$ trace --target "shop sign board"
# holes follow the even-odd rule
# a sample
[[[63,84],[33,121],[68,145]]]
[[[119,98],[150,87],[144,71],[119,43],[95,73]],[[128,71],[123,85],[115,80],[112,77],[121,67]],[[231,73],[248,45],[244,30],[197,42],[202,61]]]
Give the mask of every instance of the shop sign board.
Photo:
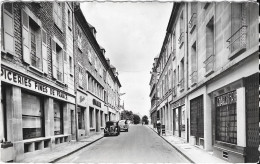
[[[60,99],[68,101],[67,100],[69,96],[65,93],[65,92],[39,81],[34,79],[30,77],[17,72],[11,70],[3,67],[1,67],[1,80],[8,83],[18,86],[43,94]]]
[[[94,105],[101,108],[101,102],[100,102],[95,99],[93,99],[93,105]]]
[[[185,104],[185,98],[186,97],[182,98],[179,100],[173,103],[173,106],[172,104],[173,109],[174,109]]]
[[[216,103],[217,107],[218,107],[231,104],[236,103],[237,99],[237,97],[236,90],[231,92],[230,92],[217,97],[216,98]]]
[[[82,106],[86,106],[87,104],[87,95],[83,93],[78,91],[77,94],[77,103]]]

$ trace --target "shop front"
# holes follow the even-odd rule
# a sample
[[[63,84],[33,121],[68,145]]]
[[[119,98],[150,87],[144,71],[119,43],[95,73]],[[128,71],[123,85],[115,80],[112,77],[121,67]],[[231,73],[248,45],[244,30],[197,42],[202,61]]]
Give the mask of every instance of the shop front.
[[[212,93],[212,104],[214,116],[213,131],[214,143],[213,150],[215,155],[228,161],[237,162],[245,162],[246,142],[246,106],[245,89],[243,79],[237,81],[227,85],[217,90]]]
[[[60,89],[49,85],[42,81],[19,72],[3,65],[2,64],[1,71],[2,86],[1,91],[2,99],[1,104],[2,108],[1,113],[2,117],[0,118],[3,123],[3,130],[1,136],[4,136],[1,139],[5,145],[9,143],[9,147],[1,148],[1,153],[5,155],[7,151],[9,155],[14,155],[8,161],[12,160],[16,162],[21,160],[27,156],[31,156],[31,153],[37,154],[49,149],[50,150],[59,144],[69,142],[75,135],[75,122],[73,123],[70,111],[75,112],[75,97]],[[14,153],[9,154],[11,149]]]
[[[87,93],[82,92],[78,90],[77,93],[77,122],[78,138],[79,140],[83,138],[85,137],[83,136],[88,136],[89,134],[89,125],[88,121],[89,121],[88,115],[89,111],[88,110],[87,95],[88,97]]]
[[[173,135],[183,138],[185,138],[185,130],[186,132],[185,125],[185,115],[186,111],[185,102],[185,98],[186,97],[182,98],[172,104],[171,107],[173,111],[172,110],[173,117],[172,115],[173,127]]]

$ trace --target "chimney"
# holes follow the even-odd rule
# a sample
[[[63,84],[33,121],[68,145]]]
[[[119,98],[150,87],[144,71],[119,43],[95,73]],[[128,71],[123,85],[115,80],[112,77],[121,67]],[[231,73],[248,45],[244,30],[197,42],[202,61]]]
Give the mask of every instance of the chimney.
[[[108,58],[106,58],[106,60],[109,66],[110,66],[110,59]]]
[[[104,48],[100,46],[100,49],[103,55],[105,56],[105,52],[106,52]]]

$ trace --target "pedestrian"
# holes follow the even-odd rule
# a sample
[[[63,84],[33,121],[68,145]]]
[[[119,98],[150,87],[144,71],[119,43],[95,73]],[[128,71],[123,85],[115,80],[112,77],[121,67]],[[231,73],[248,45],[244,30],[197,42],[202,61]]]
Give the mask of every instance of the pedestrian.
[[[159,136],[161,133],[161,125],[160,120],[158,120],[156,125],[158,134]]]

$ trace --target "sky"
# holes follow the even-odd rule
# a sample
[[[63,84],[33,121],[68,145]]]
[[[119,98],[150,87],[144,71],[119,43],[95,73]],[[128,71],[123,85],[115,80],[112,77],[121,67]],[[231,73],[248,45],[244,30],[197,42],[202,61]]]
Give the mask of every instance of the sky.
[[[85,2],[81,4],[81,8],[88,23],[95,27],[97,31],[96,37],[97,41],[106,51],[105,56],[109,58],[112,65],[115,66],[119,74],[119,79],[122,86],[120,89],[120,93],[127,93],[120,97],[123,103],[124,100],[125,109],[141,115],[145,115],[149,116],[150,104],[150,96],[149,98],[150,88],[149,84],[151,76],[150,73],[154,59],[160,52],[166,32],[166,30],[170,16],[173,4],[172,2]]]

